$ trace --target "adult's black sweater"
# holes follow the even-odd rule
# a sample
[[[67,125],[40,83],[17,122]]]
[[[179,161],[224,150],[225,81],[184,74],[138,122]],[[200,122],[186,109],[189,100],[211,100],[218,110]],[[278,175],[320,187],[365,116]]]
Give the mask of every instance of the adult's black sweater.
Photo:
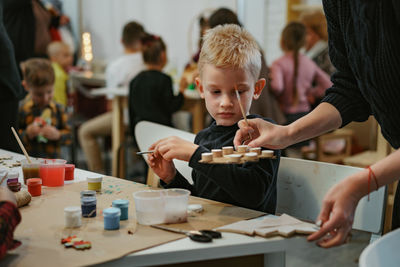
[[[225,146],[233,146],[233,139],[238,128],[237,124],[230,126],[218,126],[214,121],[211,126],[203,130],[197,134],[194,143],[200,145],[189,161],[189,166],[193,168],[192,174],[193,182],[193,186],[178,172],[172,181],[168,184],[161,181],[162,186],[166,188],[184,188],[190,190],[192,195],[257,210],[274,214],[276,207],[277,190],[276,187],[277,176],[280,158],[280,152],[278,149],[273,153],[278,157],[275,159],[262,159],[258,162],[249,162],[242,164],[207,164],[199,163],[202,153],[209,152],[213,149],[219,149]],[[248,118],[260,118],[260,116],[253,115],[249,115]]]
[[[400,144],[400,0],[384,0],[380,1],[372,0],[324,0],[323,4],[328,24],[330,58],[337,71],[332,76],[333,86],[327,90],[326,95],[323,101],[334,105],[341,114],[343,126],[352,121],[364,121],[372,114],[381,126],[383,135],[394,148],[398,148]]]
[[[130,83],[129,100],[129,114],[132,133],[134,133],[134,128],[137,123],[144,120],[162,124],[168,126],[172,126],[172,113],[180,109],[183,104],[183,94],[180,93],[174,97],[171,77],[159,71],[153,70],[147,70],[138,74]]]

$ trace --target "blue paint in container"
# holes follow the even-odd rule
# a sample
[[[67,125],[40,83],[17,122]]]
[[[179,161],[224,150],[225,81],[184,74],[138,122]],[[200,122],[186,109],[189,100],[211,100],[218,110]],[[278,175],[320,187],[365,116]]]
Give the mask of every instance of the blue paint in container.
[[[129,201],[125,199],[117,199],[112,202],[112,206],[121,210],[120,220],[127,220],[128,218],[128,213]]]
[[[104,229],[107,230],[116,230],[120,228],[120,222],[121,210],[118,208],[110,207],[112,208],[107,208],[103,210],[104,222]]]
[[[96,207],[97,201],[95,196],[82,196],[81,199],[81,203],[82,217],[90,218],[92,217],[96,217]]]

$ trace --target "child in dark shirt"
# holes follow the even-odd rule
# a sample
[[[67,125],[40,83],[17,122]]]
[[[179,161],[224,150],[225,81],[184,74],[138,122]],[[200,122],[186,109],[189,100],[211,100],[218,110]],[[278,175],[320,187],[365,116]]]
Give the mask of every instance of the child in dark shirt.
[[[171,137],[160,140],[149,148],[156,151],[148,157],[150,167],[162,179],[161,184],[167,188],[176,187],[189,189],[193,195],[275,214],[276,202],[276,182],[279,164],[280,151],[275,151],[276,159],[262,159],[258,162],[247,162],[243,164],[205,164],[199,163],[202,153],[226,146],[232,146],[234,137],[238,128],[237,123],[243,117],[236,96],[235,88],[239,91],[241,103],[247,115],[250,108],[252,99],[257,99],[266,83],[265,79],[258,79],[261,66],[261,56],[256,42],[247,31],[236,25],[223,25],[208,31],[205,37],[199,60],[199,71],[200,77],[196,79],[197,87],[205,101],[208,112],[215,120],[212,125],[197,134],[194,144],[176,137]],[[193,185],[188,182],[175,168],[172,159],[188,161],[192,171]],[[259,117],[255,115],[248,115],[248,118]]]
[[[161,71],[167,63],[166,47],[163,41],[159,36],[147,35],[142,42],[142,52],[143,60],[146,66],[146,70],[139,73],[130,83],[129,100],[129,108],[130,122],[132,133],[136,124],[140,121],[144,120],[158,123],[172,127],[172,114],[181,108],[184,99],[182,93],[184,88],[182,88],[177,96],[174,96],[173,91],[172,81],[171,77]]]

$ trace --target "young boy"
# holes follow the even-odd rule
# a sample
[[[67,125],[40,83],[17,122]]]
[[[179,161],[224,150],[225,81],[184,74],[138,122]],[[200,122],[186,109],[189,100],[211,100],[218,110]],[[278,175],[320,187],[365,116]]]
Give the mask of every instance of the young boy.
[[[192,195],[275,214],[276,202],[276,177],[278,172],[280,152],[275,150],[276,159],[262,159],[258,162],[249,162],[242,164],[205,164],[199,163],[202,153],[226,146],[232,146],[234,137],[238,128],[237,122],[243,118],[234,88],[239,90],[242,105],[247,115],[253,98],[257,99],[266,83],[265,79],[258,79],[261,66],[261,56],[255,41],[247,31],[236,25],[223,25],[208,31],[205,35],[199,61],[199,71],[200,77],[196,79],[197,88],[204,99],[208,111],[215,120],[212,125],[197,134],[194,144],[176,137],[171,137],[160,140],[149,148],[156,151],[148,157],[150,166],[161,179],[162,186],[169,188],[176,187],[189,189]],[[192,177],[194,182],[192,186],[175,168],[172,159],[184,160],[189,162],[189,166],[193,168]],[[246,118],[253,118],[259,116],[249,114]]]
[[[22,83],[24,87],[29,93],[19,111],[19,133],[29,155],[34,157],[57,158],[60,156],[60,146],[63,144],[70,144],[71,140],[70,129],[67,123],[67,117],[63,106],[53,101],[53,91],[55,77],[53,69],[49,60],[36,58],[28,60],[22,64],[23,79]]]
[[[108,88],[127,87],[132,79],[141,71],[145,68],[142,58],[142,47],[141,40],[145,35],[145,31],[142,25],[136,22],[129,22],[124,26],[121,41],[124,47],[124,55],[109,64],[106,69],[106,84]],[[80,144],[86,157],[89,170],[100,173],[105,173],[104,165],[102,160],[100,146],[97,140],[98,137],[111,135],[112,117],[112,111],[110,111],[94,118],[81,125],[78,132]]]
[[[47,49],[49,58],[51,60],[55,75],[54,94],[54,101],[66,107],[68,103],[67,98],[67,82],[69,78],[68,73],[68,69],[72,66],[73,62],[73,56],[70,47],[65,43],[57,41],[59,42],[54,42],[50,43]]]

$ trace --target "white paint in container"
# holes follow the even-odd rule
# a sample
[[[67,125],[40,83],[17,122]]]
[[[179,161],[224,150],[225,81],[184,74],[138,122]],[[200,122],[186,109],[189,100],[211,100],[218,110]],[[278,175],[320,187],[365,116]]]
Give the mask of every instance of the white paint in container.
[[[81,216],[82,216],[81,207],[77,206],[64,207],[65,228],[76,228],[81,226],[82,225]]]

